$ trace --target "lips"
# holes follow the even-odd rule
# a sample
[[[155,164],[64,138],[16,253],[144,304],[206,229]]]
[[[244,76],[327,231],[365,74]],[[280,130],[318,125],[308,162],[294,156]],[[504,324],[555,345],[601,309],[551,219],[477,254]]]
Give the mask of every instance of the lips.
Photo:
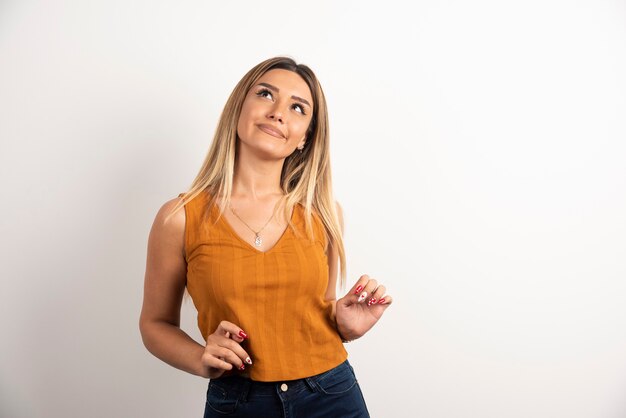
[[[278,138],[284,139],[285,137],[283,133],[278,129],[270,125],[264,124],[260,124],[259,123],[258,128],[268,134]]]

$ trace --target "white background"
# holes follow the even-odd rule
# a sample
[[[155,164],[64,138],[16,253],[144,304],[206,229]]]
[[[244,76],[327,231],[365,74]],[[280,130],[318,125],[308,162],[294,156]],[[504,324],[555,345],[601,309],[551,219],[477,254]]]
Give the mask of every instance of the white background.
[[[387,286],[395,301],[376,327],[360,340],[346,346],[373,417],[464,418],[617,418],[626,416],[626,77],[626,4],[622,1],[586,0],[364,2],[148,1],[4,1],[0,3],[0,265],[0,417],[201,417],[207,381],[166,365],[143,348],[138,328],[148,232],[159,206],[188,188],[207,152],[221,109],[237,81],[257,62],[284,53],[312,67],[319,77],[329,102],[335,195],[345,210],[349,285],[365,272]],[[185,304],[182,328],[201,343],[193,305]]]

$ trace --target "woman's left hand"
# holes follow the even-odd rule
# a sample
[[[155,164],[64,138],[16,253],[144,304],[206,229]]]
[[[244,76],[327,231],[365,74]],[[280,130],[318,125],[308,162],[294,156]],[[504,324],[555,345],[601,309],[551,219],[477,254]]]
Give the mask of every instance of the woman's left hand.
[[[353,340],[359,338],[375,325],[382,315],[385,310],[389,307],[392,301],[391,296],[385,294],[386,288],[378,283],[367,275],[362,275],[346,295],[337,301],[336,306],[336,321],[338,330],[343,339],[348,340]]]

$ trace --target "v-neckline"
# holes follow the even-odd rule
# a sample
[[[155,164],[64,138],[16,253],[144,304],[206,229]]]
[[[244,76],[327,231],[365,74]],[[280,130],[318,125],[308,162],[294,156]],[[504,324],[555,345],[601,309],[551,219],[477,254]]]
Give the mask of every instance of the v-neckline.
[[[248,248],[256,253],[261,254],[266,254],[272,251],[279,246],[287,234],[289,229],[291,229],[289,223],[287,225],[285,229],[282,233],[279,238],[276,242],[272,247],[265,251],[261,251],[256,248],[241,237],[230,224],[226,218],[223,213],[220,217],[219,213],[220,207],[214,202],[214,209],[218,211],[219,220],[228,230],[232,236]],[[298,203],[296,203],[292,209],[292,211],[289,222],[293,225],[294,218]]]

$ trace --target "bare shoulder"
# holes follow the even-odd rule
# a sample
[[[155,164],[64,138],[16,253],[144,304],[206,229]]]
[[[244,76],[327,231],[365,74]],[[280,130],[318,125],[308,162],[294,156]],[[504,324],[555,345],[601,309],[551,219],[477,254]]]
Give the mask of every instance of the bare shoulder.
[[[172,213],[177,204],[182,200],[179,196],[167,201],[161,206],[156,215],[151,232],[151,240],[157,240],[171,248],[174,246],[183,250],[186,217],[184,207],[179,208],[175,213]]]
[[[176,206],[183,198],[177,197],[172,199],[165,202],[160,208],[157,214],[156,218],[163,227],[169,230],[184,229],[185,223],[185,211],[183,206],[178,210],[171,217],[170,215],[173,211]]]

